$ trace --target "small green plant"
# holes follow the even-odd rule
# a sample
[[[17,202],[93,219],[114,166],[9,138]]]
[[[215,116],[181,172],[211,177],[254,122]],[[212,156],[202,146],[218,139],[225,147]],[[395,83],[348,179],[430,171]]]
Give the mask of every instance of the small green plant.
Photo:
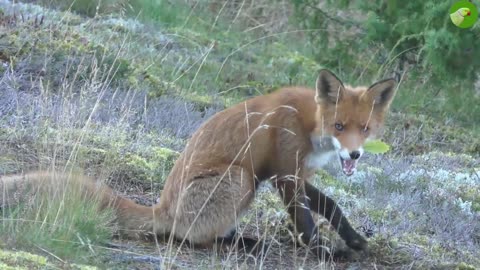
[[[364,150],[367,152],[374,154],[382,154],[387,152],[390,150],[390,146],[384,142],[380,140],[369,140],[371,141],[367,141],[363,146]]]

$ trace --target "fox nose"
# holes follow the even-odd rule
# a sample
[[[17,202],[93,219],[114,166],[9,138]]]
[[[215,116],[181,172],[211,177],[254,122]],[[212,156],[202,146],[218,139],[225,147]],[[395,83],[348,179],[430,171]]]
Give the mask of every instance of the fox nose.
[[[355,151],[350,152],[350,154],[349,154],[351,159],[355,160],[360,158],[361,154],[359,151],[355,150]]]

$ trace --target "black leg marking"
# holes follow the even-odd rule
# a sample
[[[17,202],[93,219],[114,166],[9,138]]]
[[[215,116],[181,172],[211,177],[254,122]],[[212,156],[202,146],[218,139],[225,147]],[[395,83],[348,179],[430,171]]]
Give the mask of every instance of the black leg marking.
[[[306,182],[305,187],[306,194],[310,200],[311,209],[316,212],[322,215],[329,220],[332,226],[336,229],[339,234],[349,247],[355,250],[365,250],[367,247],[367,241],[353,229],[347,219],[343,214],[342,211],[335,201],[321,192],[311,184]]]
[[[228,235],[224,237],[221,237],[217,238],[217,242],[221,244],[221,246],[232,246],[236,244],[239,250],[243,250],[248,253],[256,256],[261,255],[264,250],[263,249],[263,241],[248,237],[241,236],[237,235],[237,234],[236,230],[232,230],[232,232]],[[238,241],[237,243],[237,239],[238,237]]]
[[[301,235],[301,239],[304,244],[309,245],[312,251],[318,256],[326,259],[331,256],[329,250],[323,247],[328,247],[328,242],[325,241],[319,233],[310,211],[309,203],[304,190],[303,187],[298,187],[294,181],[286,179],[284,180],[276,180],[276,186],[279,190],[285,204],[291,217],[295,224],[296,231]]]

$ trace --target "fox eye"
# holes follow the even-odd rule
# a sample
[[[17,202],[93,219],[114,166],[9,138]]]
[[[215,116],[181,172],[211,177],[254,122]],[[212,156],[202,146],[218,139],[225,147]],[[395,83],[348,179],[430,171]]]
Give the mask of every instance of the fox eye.
[[[338,131],[343,131],[344,129],[344,128],[343,124],[339,123],[337,123],[336,122],[335,127]]]

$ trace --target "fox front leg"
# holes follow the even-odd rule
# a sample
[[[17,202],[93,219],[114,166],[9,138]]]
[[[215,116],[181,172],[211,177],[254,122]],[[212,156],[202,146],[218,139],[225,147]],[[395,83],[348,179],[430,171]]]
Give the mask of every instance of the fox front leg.
[[[324,194],[311,184],[305,181],[305,192],[308,197],[310,205],[312,210],[319,214],[324,216],[336,230],[341,237],[341,238],[345,240],[346,244],[351,248],[358,251],[365,250],[367,249],[367,241],[360,235],[354,230],[350,224],[340,208],[334,200]]]
[[[303,185],[298,186],[296,182],[287,177],[276,181],[276,186],[279,191],[284,203],[287,207],[290,216],[294,222],[297,233],[301,236],[301,240],[304,244],[308,245],[313,252],[318,256],[322,258],[327,259],[331,257],[331,253],[327,246],[328,242],[321,236],[313,219],[306,194]],[[342,257],[345,255],[341,253],[336,253],[333,255]]]

